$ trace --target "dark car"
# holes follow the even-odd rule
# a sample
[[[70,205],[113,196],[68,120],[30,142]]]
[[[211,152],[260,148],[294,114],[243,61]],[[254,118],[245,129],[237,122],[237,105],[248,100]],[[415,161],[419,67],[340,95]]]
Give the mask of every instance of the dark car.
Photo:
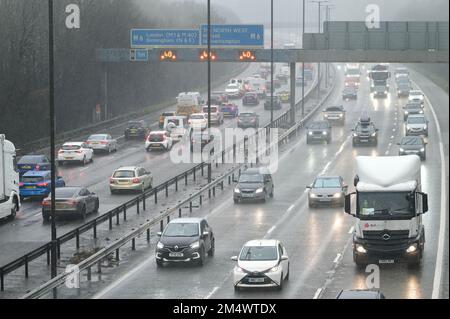
[[[196,151],[203,151],[204,147],[210,143],[214,140],[214,135],[208,135],[207,132],[194,132],[191,136],[190,146],[191,152]],[[214,150],[214,148],[211,148],[211,154]]]
[[[84,218],[90,213],[97,213],[99,208],[99,199],[97,195],[91,192],[85,187],[60,187],[56,189],[56,194],[55,199],[56,205],[55,214],[56,218],[66,216],[78,216]],[[42,201],[42,214],[44,221],[48,221],[51,217],[51,195]]]
[[[314,121],[308,126],[306,131],[307,137],[307,144],[309,144],[313,141],[322,141],[320,142],[326,141],[328,145],[331,141],[331,135],[332,133],[331,126],[328,121]]]
[[[362,117],[359,121],[355,127],[352,131],[353,133],[352,140],[353,146],[360,145],[372,145],[376,146],[378,143],[378,130],[370,119],[369,117]]]
[[[326,108],[323,112],[323,119],[330,122],[330,123],[334,123],[337,122],[342,125],[345,123],[345,116],[346,112],[343,106],[339,106],[330,106]]]
[[[281,88],[281,81],[275,78],[273,80],[273,84],[274,90],[277,89]],[[266,81],[265,84],[267,93],[270,93],[271,91],[271,81],[269,80],[270,81]]]
[[[421,159],[422,161],[426,160],[426,148],[427,142],[420,136],[405,136],[407,137],[403,137],[401,141],[397,144],[399,147],[399,156],[406,155],[418,155]]]
[[[341,290],[337,296],[336,295],[336,299],[385,299],[385,297],[380,291],[376,290]]]
[[[44,155],[26,155],[22,157],[21,157],[17,164],[19,173],[19,176],[21,176],[27,172],[30,171],[37,170],[35,171],[46,170],[50,170],[51,168],[50,160]]]
[[[338,205],[343,207],[344,203],[345,197],[348,187],[344,182],[342,176],[318,176],[315,180],[310,186],[306,186],[309,190],[308,195],[308,201],[309,207],[315,207],[321,204],[330,205]]]
[[[357,88],[355,87],[347,86],[349,87],[345,87],[342,93],[342,96],[343,100],[347,100],[346,101],[354,99],[356,100],[357,98]]]
[[[224,117],[237,117],[239,114],[239,106],[233,103],[225,103],[220,106],[220,110],[223,114]]]
[[[142,139],[146,138],[146,136],[148,132],[148,127],[145,121],[141,120],[137,121],[129,121],[125,130],[124,135],[125,135],[125,139],[136,138],[142,138]]]
[[[50,194],[51,190],[51,171],[50,170],[46,171],[29,171],[24,174],[19,184],[20,197],[23,201],[24,198],[42,198],[46,197]],[[65,182],[61,176],[57,176],[56,179],[55,187],[65,187]]]
[[[244,113],[240,113],[238,117],[237,118],[237,124],[238,128],[248,128],[250,127],[255,128],[259,128],[259,117],[256,113],[252,112],[246,112]]]
[[[397,84],[397,96],[400,97],[409,97],[409,93],[411,89],[411,84],[402,82]]]
[[[266,110],[270,110],[272,107],[272,100],[273,102],[273,109],[280,109],[282,108],[282,104],[280,99],[278,95],[271,96],[273,95],[268,94],[264,103],[264,109]]]
[[[257,93],[255,92],[246,92],[242,100],[242,104],[245,105],[259,105],[259,98]]]
[[[224,93],[226,92],[212,92],[211,95],[211,105],[221,105],[222,103],[226,103],[229,101],[228,96]],[[207,102],[206,104],[208,104]]]
[[[158,232],[159,240],[156,247],[156,263],[158,267],[163,266],[165,262],[179,263],[190,262],[194,262],[201,266],[205,263],[206,255],[213,256],[215,251],[215,239],[213,231],[205,219],[199,218],[181,218],[171,220],[167,225],[163,232]]]
[[[263,167],[257,168],[249,168],[242,172],[239,178],[238,184],[236,185],[233,196],[234,203],[238,203],[245,200],[254,201],[261,201],[265,202],[268,197],[272,198],[274,195],[274,186],[273,182],[272,177],[268,169]]]
[[[421,104],[419,103],[408,103],[403,107],[404,113],[404,121],[406,121],[409,115],[413,115],[422,114],[424,113],[424,111]]]

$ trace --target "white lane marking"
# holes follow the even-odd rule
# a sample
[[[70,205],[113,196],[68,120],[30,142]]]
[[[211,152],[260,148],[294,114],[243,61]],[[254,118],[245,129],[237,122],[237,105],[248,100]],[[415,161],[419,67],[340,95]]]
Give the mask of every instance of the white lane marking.
[[[313,299],[318,299],[320,296],[322,292],[322,288],[318,288],[313,297]]]
[[[214,287],[212,291],[205,296],[204,299],[208,299],[221,287],[217,286],[215,287]]]
[[[394,139],[394,136],[389,137],[392,139]]]
[[[275,231],[276,227],[275,225],[271,227],[267,232],[267,234],[269,234],[273,232],[274,229]]]
[[[435,269],[433,284],[432,299],[438,299],[440,294],[441,281],[442,277],[442,271],[444,258],[445,236],[446,214],[446,197],[447,195],[445,179],[446,177],[446,165],[445,160],[444,145],[442,139],[442,133],[439,121],[437,115],[431,102],[425,94],[424,97],[427,102],[433,115],[436,124],[436,128],[438,133],[441,163],[441,203],[440,220],[439,235]],[[416,87],[420,87],[413,81],[412,82]]]
[[[348,234],[352,234],[354,231],[354,226],[352,226],[348,232]]]
[[[294,207],[296,206],[292,205],[288,208],[287,212],[290,212],[293,208],[294,210]]]
[[[333,262],[334,263],[338,263],[342,257],[342,254],[340,253],[338,253]]]

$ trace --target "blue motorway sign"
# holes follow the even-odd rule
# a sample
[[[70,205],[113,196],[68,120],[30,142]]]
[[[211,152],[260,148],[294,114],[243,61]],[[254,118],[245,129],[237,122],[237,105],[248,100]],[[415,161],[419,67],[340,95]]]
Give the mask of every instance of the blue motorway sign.
[[[264,25],[211,25],[211,46],[220,47],[264,47]],[[201,43],[203,46],[207,45],[208,33],[208,25],[201,25]]]
[[[147,62],[149,59],[149,53],[147,49],[131,49],[130,52],[130,61],[134,61]]]
[[[191,29],[165,29],[167,30],[159,29],[131,29],[131,48],[142,47],[186,47],[199,46],[200,42],[200,31]]]

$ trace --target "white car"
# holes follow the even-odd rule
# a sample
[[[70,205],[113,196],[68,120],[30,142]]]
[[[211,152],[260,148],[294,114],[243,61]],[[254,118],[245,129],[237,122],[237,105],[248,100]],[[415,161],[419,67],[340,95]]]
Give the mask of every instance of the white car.
[[[146,140],[145,145],[145,149],[148,151],[155,149],[169,150],[172,148],[173,142],[169,132],[167,131],[154,131],[149,133],[149,135]]]
[[[189,118],[188,122],[190,126],[194,129],[199,129],[203,130],[207,128],[208,126],[208,118],[207,114],[203,113],[193,113]]]
[[[421,104],[423,108],[424,100],[424,95],[421,91],[417,90],[411,90],[409,93],[408,101],[411,102],[421,103]]]
[[[79,162],[84,165],[89,162],[93,162],[93,149],[88,146],[86,142],[66,142],[61,148],[58,152],[57,160],[58,164],[62,165],[68,162]]]
[[[241,85],[237,83],[233,83],[235,84],[230,84],[226,87],[225,94],[230,98],[241,98],[242,96],[242,92]]]
[[[285,248],[280,241],[272,239],[268,240],[252,240],[246,243],[241,250],[240,255],[231,257],[232,261],[238,261],[233,271],[234,275],[234,286],[235,290],[248,287],[277,287],[280,291],[283,287],[283,281],[289,279],[289,258]]]
[[[215,105],[211,105],[211,124],[214,123],[218,125],[223,124],[224,120],[224,116],[219,106]],[[207,117],[208,110],[208,106],[203,106],[203,107],[202,111],[206,114]]]
[[[89,136],[89,137],[86,142],[87,145],[95,151],[104,151],[109,153],[118,151],[117,150],[117,140],[112,138],[110,134],[96,134]]]

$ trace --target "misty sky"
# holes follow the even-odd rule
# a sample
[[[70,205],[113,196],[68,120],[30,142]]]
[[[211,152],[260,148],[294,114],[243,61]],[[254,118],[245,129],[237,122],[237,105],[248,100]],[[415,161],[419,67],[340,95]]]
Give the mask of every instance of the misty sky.
[[[386,21],[390,21],[394,20],[401,21],[448,21],[449,17],[449,0],[329,0],[329,4],[334,6],[331,14],[332,20],[359,21],[364,21],[366,16],[365,9],[368,4],[374,4],[379,5],[380,9],[381,20]],[[227,14],[228,10],[238,16],[242,23],[270,23],[270,0],[211,0],[211,6],[217,9],[222,7],[227,9],[222,11]],[[302,0],[274,0],[274,17],[275,23],[284,22],[300,23]],[[318,10],[316,3],[306,0],[306,22],[317,23]],[[194,1],[206,4],[206,0],[189,0]],[[189,2],[185,0],[170,0],[168,1]]]

